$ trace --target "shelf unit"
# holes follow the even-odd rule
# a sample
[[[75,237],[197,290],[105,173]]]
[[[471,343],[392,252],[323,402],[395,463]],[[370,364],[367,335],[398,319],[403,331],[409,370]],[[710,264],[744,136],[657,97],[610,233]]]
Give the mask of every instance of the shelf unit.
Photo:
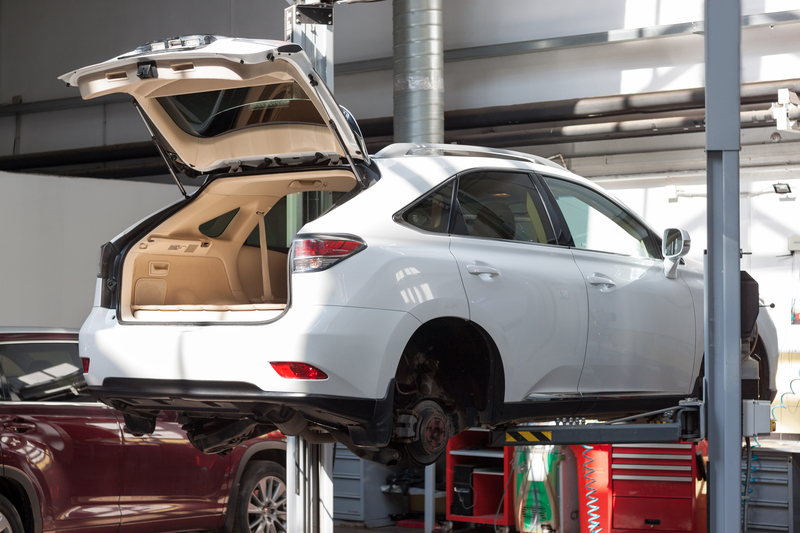
[[[513,504],[514,487],[508,483],[513,455],[513,447],[489,448],[491,444],[491,435],[489,431],[477,428],[473,428],[462,432],[449,440],[447,447],[446,467],[447,507],[446,519],[452,521],[486,524],[494,524],[497,517],[497,526],[513,526],[515,522]],[[453,514],[453,506],[456,498],[454,476],[456,466],[472,466],[471,484],[473,500],[472,515]],[[502,508],[497,512],[503,498]],[[506,493],[503,500],[504,489]]]

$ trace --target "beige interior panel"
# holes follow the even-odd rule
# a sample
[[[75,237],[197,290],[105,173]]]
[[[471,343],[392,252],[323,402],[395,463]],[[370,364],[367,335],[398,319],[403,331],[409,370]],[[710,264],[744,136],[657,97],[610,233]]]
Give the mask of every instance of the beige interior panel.
[[[134,305],[164,305],[166,297],[167,284],[165,279],[140,278],[136,282],[134,292]]]
[[[288,299],[287,253],[269,250],[270,283],[274,301],[265,305],[261,300],[263,295],[260,247],[242,245],[258,223],[258,212],[268,211],[284,195],[308,188],[316,190],[345,191],[352,189],[356,182],[354,175],[347,169],[331,169],[263,175],[237,175],[215,180],[194,201],[166,220],[136,243],[124,261],[122,286],[122,319],[167,322],[183,321],[268,320],[272,313],[279,313]],[[200,224],[235,209],[239,210],[222,234],[214,238],[203,235],[199,230]],[[247,311],[261,317],[246,318]]]
[[[239,279],[246,295],[251,302],[260,302],[263,295],[263,287],[261,265],[261,253],[259,248],[248,246],[242,246],[237,260]],[[288,255],[280,252],[269,250],[269,269],[272,294],[276,302],[286,302],[288,292],[287,283],[287,265]]]
[[[158,279],[166,285],[162,305],[225,305],[250,302],[237,301],[230,287],[223,263],[219,258],[211,257],[198,257],[162,256],[146,255],[142,254],[136,258],[133,270],[133,279],[135,290],[133,297],[133,302],[142,304],[151,296],[150,292],[141,297],[138,293],[140,286],[139,281],[149,277],[150,261],[169,262],[168,275]],[[149,291],[152,287],[145,283]]]

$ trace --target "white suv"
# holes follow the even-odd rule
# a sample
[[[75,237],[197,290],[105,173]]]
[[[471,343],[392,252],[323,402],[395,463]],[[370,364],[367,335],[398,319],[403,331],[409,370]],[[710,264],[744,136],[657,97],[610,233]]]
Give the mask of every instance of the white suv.
[[[106,62],[62,76],[87,98],[118,92],[130,93],[173,172],[203,179],[195,193],[140,222],[102,247],[94,308],[80,332],[81,355],[92,360],[86,379],[94,396],[124,412],[130,429],[147,432],[159,410],[177,410],[193,443],[205,451],[225,452],[238,442],[271,429],[317,441],[335,438],[363,457],[392,464],[407,455],[422,465],[438,457],[450,436],[467,427],[569,416],[613,416],[671,406],[697,391],[703,358],[703,274],[684,265],[688,234],[668,229],[664,253],[659,238],[642,220],[594,184],[545,159],[521,153],[464,146],[396,144],[369,158],[355,120],[339,107],[299,47],[290,43],[197,36],[154,42]],[[777,346],[774,327],[764,313],[760,336],[751,327],[743,362],[763,378],[754,395],[773,395]],[[295,205],[286,195],[313,191],[332,192],[334,207],[293,235],[286,227]]]

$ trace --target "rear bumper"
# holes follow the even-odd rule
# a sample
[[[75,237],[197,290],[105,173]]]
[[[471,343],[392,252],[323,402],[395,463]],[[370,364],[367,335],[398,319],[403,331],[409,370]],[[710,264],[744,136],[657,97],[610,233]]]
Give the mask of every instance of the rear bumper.
[[[391,417],[394,383],[391,379],[383,398],[377,399],[353,398],[315,394],[267,392],[250,383],[222,381],[171,380],[126,378],[106,378],[101,386],[89,386],[90,393],[99,400],[124,412],[146,412],[166,410],[185,412],[195,417],[219,416],[224,417],[262,417],[271,410],[287,407],[300,412],[309,421],[340,426],[372,426],[383,423],[387,416]]]

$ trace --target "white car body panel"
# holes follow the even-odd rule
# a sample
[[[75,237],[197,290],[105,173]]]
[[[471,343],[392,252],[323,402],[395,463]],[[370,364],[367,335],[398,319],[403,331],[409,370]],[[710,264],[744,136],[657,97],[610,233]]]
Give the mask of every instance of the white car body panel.
[[[756,322],[759,336],[763,342],[769,361],[769,378],[771,386],[771,390],[777,391],[776,382],[776,377],[779,355],[779,349],[777,331],[775,324],[764,307],[761,307]]]
[[[465,290],[469,298],[470,319],[487,330],[496,341],[502,357],[506,378],[505,401],[518,402],[530,397],[578,396],[578,383],[585,358],[588,304],[582,275],[576,266],[568,248],[556,246],[461,236],[452,236],[451,250],[458,263]],[[468,266],[477,264],[497,269],[499,275],[473,274],[467,270]],[[533,268],[536,276],[530,276]]]
[[[616,393],[621,390],[648,393],[664,393],[664,386],[669,383],[671,394],[687,394],[693,386],[692,374],[696,356],[695,313],[689,289],[681,278],[667,279],[663,274],[663,262],[659,260],[574,249],[573,255],[586,280],[589,315],[589,332],[585,365],[579,388],[582,393],[590,395]],[[612,280],[613,285],[597,284],[604,279]]]
[[[360,398],[382,398],[396,369],[398,359],[407,339],[419,326],[419,321],[404,312],[331,306],[297,306],[272,324],[252,325],[179,326],[175,325],[122,325],[117,322],[114,311],[95,307],[80,331],[82,356],[91,358],[90,371],[85,376],[88,386],[101,386],[105,377],[133,377],[147,379],[249,382],[265,391],[295,393],[309,393]],[[270,365],[270,361],[302,361],[318,367],[330,377],[325,380],[289,380],[281,378]],[[385,355],[395,353],[398,358],[386,360]]]

